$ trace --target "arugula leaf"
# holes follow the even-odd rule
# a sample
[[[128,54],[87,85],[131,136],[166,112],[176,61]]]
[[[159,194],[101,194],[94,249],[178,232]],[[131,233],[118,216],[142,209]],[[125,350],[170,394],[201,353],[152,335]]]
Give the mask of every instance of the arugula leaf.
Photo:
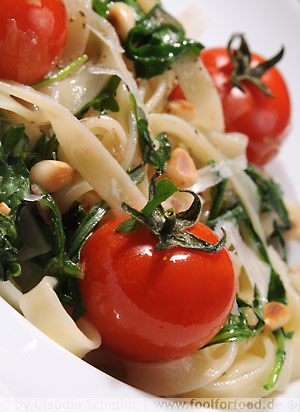
[[[41,137],[31,151],[26,155],[25,161],[26,167],[30,170],[32,166],[38,162],[45,160],[56,160],[58,147],[58,142],[55,135],[49,137],[42,131]]]
[[[139,137],[139,141],[144,163],[149,164],[155,169],[164,173],[166,169],[165,163],[170,159],[171,153],[171,145],[169,141],[166,133],[162,133],[158,135],[154,141],[151,139],[145,114],[142,109],[137,106],[136,100],[133,94],[131,94],[131,99],[133,106],[136,119]],[[158,149],[155,147],[158,146]]]
[[[227,179],[224,179],[218,184],[212,188],[211,193],[213,200],[209,216],[209,220],[213,220],[213,219],[217,218],[221,210],[224,199],[227,183]]]
[[[105,18],[107,18],[108,10],[108,6],[113,2],[110,0],[93,0],[92,3],[92,7],[94,11],[102,17]]]
[[[78,282],[76,278],[68,277],[63,277],[59,282],[55,290],[61,302],[73,308],[72,317],[75,322],[82,316],[86,313],[86,308],[83,300]]]
[[[84,217],[76,231],[73,234],[69,242],[70,245],[67,252],[68,255],[73,262],[78,263],[80,258],[80,253],[83,245],[93,229],[110,209],[106,202],[102,200],[96,206],[92,207],[88,214]]]
[[[162,9],[160,5],[156,5],[152,10],[136,23],[136,26],[130,30],[125,43],[125,48],[126,56],[133,61],[137,77],[146,78],[148,79],[161,74],[168,70],[174,61],[175,61],[182,55],[188,51],[192,51],[197,57],[203,48],[202,44],[186,38],[184,30],[179,22]]]
[[[284,231],[280,225],[275,221],[274,224],[274,230],[272,234],[271,235],[270,241],[272,242],[272,240],[278,240],[277,244],[275,244],[275,248],[279,249],[278,248],[278,246],[280,246],[280,253],[282,256],[283,260],[287,263],[287,248],[286,241],[284,235]]]
[[[129,175],[133,183],[137,185],[141,183],[144,179],[146,174],[144,165],[140,164],[142,165],[139,165],[133,169],[132,170],[128,170],[127,172]]]
[[[218,333],[213,337],[209,343],[204,346],[207,347],[216,344],[228,342],[236,342],[248,339],[257,335],[263,330],[265,324],[264,320],[263,311],[263,306],[262,302],[261,295],[256,285],[255,284],[254,291],[254,299],[251,305],[237,296],[237,303],[238,307],[239,315],[236,315],[231,313],[226,323]],[[249,324],[247,319],[246,312],[249,308],[253,311],[257,318],[257,322],[253,326]]]
[[[30,192],[29,178],[29,173],[21,157],[23,150],[28,150],[29,140],[25,133],[25,128],[23,124],[18,126],[13,126],[0,136],[0,174],[1,178],[0,185],[0,203],[4,202],[11,210],[7,217],[0,213],[0,279],[7,280],[12,276],[19,276],[21,269],[17,261],[18,250],[22,247],[22,243],[18,236],[15,222],[18,216],[18,213],[24,202],[24,196]]]
[[[19,276],[21,272],[21,267],[18,261],[18,254],[23,244],[18,235],[17,225],[21,208],[30,202],[25,200],[31,189],[28,167],[44,159],[56,157],[57,142],[55,136],[49,138],[43,134],[31,153],[29,149],[29,140],[26,134],[24,125],[11,126],[7,131],[0,136],[0,203],[5,202],[11,209],[9,215],[5,216],[0,213],[0,280],[7,280],[12,276]],[[107,211],[109,207],[102,202],[91,210],[89,214],[83,213],[74,207],[72,218],[69,214],[69,222],[73,219],[73,227],[65,230],[60,212],[54,200],[51,195],[39,188],[42,197],[37,201],[44,214],[49,215],[50,225],[46,224],[38,214],[33,215],[46,237],[50,240],[52,249],[48,252],[31,259],[41,267],[41,272],[48,275],[55,276],[58,280],[58,285],[56,291],[61,301],[75,308],[72,315],[75,320],[84,313],[84,306],[81,296],[78,281],[83,275],[83,271],[77,263],[82,245],[91,231]],[[66,235],[70,241],[67,250]],[[74,216],[78,220],[74,223]]]
[[[235,205],[232,209],[228,210],[214,219],[211,219],[205,222],[205,226],[206,225],[212,229],[214,229],[217,224],[224,221],[233,221],[233,220],[238,224],[245,220],[248,217],[244,207],[240,204]]]
[[[92,100],[84,105],[80,111],[77,115],[77,119],[81,119],[91,106],[92,107],[104,115],[108,109],[113,112],[119,112],[119,107],[117,102],[115,99],[114,95],[120,83],[121,79],[116,75],[111,76],[103,90]]]
[[[285,344],[285,338],[289,339],[291,338],[291,334],[286,334],[282,328],[275,330],[273,333],[276,339],[277,348],[274,367],[273,367],[271,376],[268,383],[264,385],[264,389],[268,390],[274,388],[274,387],[277,382],[286,357]]]
[[[14,221],[14,216],[5,216],[0,212],[0,281],[5,281],[11,278],[17,276],[21,273],[21,267],[17,261],[18,251],[22,245],[19,238],[17,234],[16,227]]]
[[[74,263],[72,261],[65,252],[65,234],[63,228],[61,214],[52,196],[41,190],[43,195],[42,199],[38,201],[40,205],[49,211],[51,223],[52,251],[44,255],[40,255],[34,259],[43,266],[46,274],[58,277],[70,276],[77,278],[83,278],[83,272],[81,268]]]
[[[280,221],[282,230],[287,230],[291,228],[291,224],[286,207],[285,206],[282,198],[282,194],[279,184],[275,183],[273,179],[267,179],[262,176],[252,167],[248,165],[246,172],[252,179],[258,187],[258,192],[260,196],[262,201],[262,205],[261,212],[272,211],[276,212]]]
[[[248,236],[254,246],[260,254],[264,261],[269,265],[271,273],[268,295],[268,301],[277,301],[286,304],[287,302],[285,289],[279,275],[274,268],[271,262],[266,249],[263,243],[260,238],[256,233],[246,212],[244,208],[240,203],[232,209],[226,212],[222,215],[212,220],[208,220],[205,224],[213,229],[219,222],[226,221],[236,220],[236,224],[240,224],[242,221],[244,225],[241,229],[245,228],[244,235]]]
[[[269,265],[271,272],[268,294],[268,301],[277,301],[285,304],[287,303],[286,292],[283,284],[279,275],[274,268],[270,260],[266,249],[265,248],[263,243],[259,237],[254,230],[249,220],[245,222],[245,227],[250,238],[253,242],[257,249],[260,253],[265,262]]]

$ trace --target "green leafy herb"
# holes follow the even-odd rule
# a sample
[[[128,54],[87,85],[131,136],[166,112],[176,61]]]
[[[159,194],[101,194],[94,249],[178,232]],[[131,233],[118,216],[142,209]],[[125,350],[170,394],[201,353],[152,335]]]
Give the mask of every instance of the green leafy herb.
[[[138,107],[134,96],[131,93],[131,98],[137,123],[139,138],[139,142],[143,158],[144,164],[150,164],[154,168],[159,171],[163,173],[166,171],[166,162],[170,159],[171,153],[171,145],[169,141],[166,133],[160,133],[153,142],[151,138],[148,127],[148,123],[145,115],[141,108]],[[157,145],[159,147],[156,149]]]
[[[211,209],[210,211],[209,220],[213,220],[213,219],[217,218],[221,210],[224,199],[227,183],[227,179],[224,179],[218,184],[212,188],[211,192],[213,200]]]
[[[251,239],[264,260],[269,266],[271,271],[271,275],[270,280],[268,294],[268,301],[277,301],[286,304],[287,302],[286,296],[286,292],[283,284],[279,275],[274,268],[270,260],[266,249],[263,243],[259,237],[254,230],[249,220],[245,222],[245,226],[248,234]]]
[[[94,227],[98,224],[109,208],[103,201],[92,208],[90,212],[83,217],[82,214],[78,214],[78,209],[73,208],[74,216],[80,217],[80,222],[74,232],[69,231],[68,250],[66,244],[67,242],[61,215],[57,206],[52,197],[47,193],[43,191],[43,197],[39,202],[42,207],[47,208],[50,214],[51,224],[52,248],[51,252],[39,256],[35,258],[35,262],[42,266],[45,274],[57,277],[59,282],[56,291],[61,301],[69,305],[75,307],[72,316],[75,320],[84,313],[84,308],[78,284],[77,279],[83,277],[83,272],[80,266],[77,265],[81,249],[84,243]]]
[[[108,6],[113,3],[111,0],[93,0],[92,3],[93,10],[101,16],[101,17],[106,18],[107,18],[108,10],[109,7]]]
[[[26,134],[24,125],[11,126],[7,131],[0,136],[0,203],[4,201],[11,210],[8,217],[0,213],[0,280],[7,280],[12,276],[19,276],[21,272],[21,267],[18,261],[18,254],[23,244],[18,235],[17,225],[21,208],[29,203],[33,206],[38,203],[44,215],[48,216],[50,224],[46,224],[37,213],[32,215],[50,243],[50,251],[41,255],[33,257],[33,261],[41,267],[41,273],[54,276],[58,279],[58,285],[56,291],[61,301],[73,307],[73,316],[75,320],[83,314],[84,308],[77,280],[83,276],[83,272],[80,266],[76,264],[79,258],[79,254],[82,246],[91,231],[108,210],[108,206],[102,201],[87,213],[82,213],[79,208],[73,207],[73,215],[69,214],[63,225],[61,214],[52,196],[35,185],[39,195],[34,203],[29,197],[31,186],[29,179],[29,167],[41,160],[54,157],[57,146],[57,142],[54,136],[50,138],[43,134],[31,153],[29,149],[29,140]],[[72,226],[65,230],[66,222],[72,222]]]
[[[235,221],[237,225],[238,224],[245,220],[248,217],[246,212],[244,208],[241,204],[235,205],[232,209],[228,210],[221,215],[213,219],[206,221],[205,224],[212,229],[214,229],[220,222],[227,221]]]
[[[144,165],[139,165],[133,169],[128,171],[127,173],[128,173],[133,183],[137,185],[141,183],[144,179],[146,174]]]
[[[49,138],[43,131],[42,135],[33,148],[26,156],[25,163],[29,171],[32,166],[38,162],[45,160],[56,160],[57,156],[58,142],[55,135],[53,135]]]
[[[114,112],[119,112],[119,107],[114,95],[120,83],[121,79],[118,76],[114,75],[110,77],[110,78],[105,87],[99,94],[99,95],[89,102],[85,104],[77,115],[80,120],[88,110],[91,107],[103,114],[105,114],[107,110]]]
[[[274,268],[271,262],[266,249],[261,239],[256,233],[246,212],[244,208],[241,204],[239,204],[230,210],[225,212],[224,214],[212,220],[208,220],[205,224],[213,229],[218,223],[225,221],[230,221],[234,220],[239,225],[242,221],[244,225],[244,233],[251,241],[253,245],[260,254],[263,260],[269,265],[271,273],[268,295],[268,301],[277,301],[286,304],[287,302],[285,289],[279,275]]]
[[[9,117],[5,112],[1,111],[0,112],[0,122],[8,123],[9,124],[11,123]]]
[[[84,56],[81,56],[71,63],[64,68],[60,70],[56,73],[49,77],[41,81],[31,85],[33,88],[38,89],[49,85],[66,77],[76,70],[88,60],[88,56],[86,55],[82,55]]]
[[[1,144],[0,149],[0,174],[1,178],[0,195],[0,203],[4,202],[12,209],[11,213],[16,217],[18,210],[27,194],[29,194],[30,190],[29,177],[29,172],[23,160],[23,153],[28,151],[29,140],[26,134],[24,125],[10,127],[1,137],[0,140]]]
[[[46,210],[48,211],[51,222],[52,250],[48,253],[35,258],[38,263],[42,265],[46,274],[58,277],[70,276],[77,278],[83,278],[83,272],[81,268],[72,262],[72,261],[65,252],[65,234],[63,228],[61,214],[52,196],[41,190],[42,194],[42,199],[39,200],[39,204]]]
[[[194,197],[194,201],[189,209],[183,212],[176,214],[173,208],[165,211],[161,204],[165,200],[178,190],[174,184],[169,179],[162,179],[156,184],[156,180],[159,174],[155,174],[151,180],[149,190],[149,200],[143,210],[139,211],[131,207],[127,204],[123,202],[121,207],[135,220],[124,221],[115,232],[130,232],[135,226],[135,221],[147,227],[152,233],[158,237],[159,241],[155,248],[157,250],[164,250],[176,246],[200,250],[204,252],[217,253],[224,247],[226,240],[225,233],[221,240],[214,244],[208,242],[185,230],[195,225],[198,220],[201,208],[201,202],[199,196],[193,192],[186,190],[181,191],[189,193]]]
[[[274,367],[273,367],[271,376],[268,383],[264,385],[264,389],[268,390],[274,388],[274,387],[277,382],[284,363],[286,357],[285,344],[285,340],[286,338],[290,339],[291,338],[291,334],[286,334],[282,328],[275,330],[273,333],[276,339],[277,347],[277,348]]]
[[[186,39],[184,30],[179,22],[162,9],[160,5],[156,5],[151,11],[138,21],[135,27],[131,29],[126,40],[125,45],[126,56],[133,61],[137,77],[146,78],[150,78],[163,73],[170,68],[173,62],[186,52],[192,51],[197,57],[203,47],[201,43]]]
[[[220,343],[231,342],[236,342],[240,341],[245,340],[258,335],[263,329],[265,324],[264,320],[263,311],[263,306],[261,296],[259,290],[255,284],[254,291],[254,299],[251,305],[237,296],[237,303],[238,307],[239,315],[236,315],[231,313],[226,323],[213,339],[208,343],[205,347]],[[256,316],[257,317],[257,321],[255,325],[250,325],[247,320],[246,311],[251,309]]]
[[[275,183],[273,179],[266,179],[250,166],[249,165],[246,171],[258,187],[258,192],[261,198],[262,203],[261,212],[268,212],[273,211],[277,214],[279,221],[282,230],[287,230],[291,228],[291,224],[286,207],[285,206],[282,198],[282,194],[279,184]]]
[[[86,309],[81,293],[77,279],[68,277],[64,277],[59,283],[55,290],[60,300],[65,304],[73,308],[72,317],[75,322],[86,313]]]
[[[18,251],[22,245],[17,233],[15,223],[15,219],[13,215],[5,216],[0,212],[0,281],[5,281],[13,277],[18,276],[21,272],[21,267],[17,261]]]
[[[0,203],[4,202],[11,210],[8,217],[0,213],[0,279],[7,280],[12,276],[18,276],[22,269],[17,261],[18,250],[23,246],[17,234],[16,223],[19,211],[24,202],[24,198],[30,192],[29,177],[29,173],[23,161],[22,156],[23,150],[28,150],[29,140],[26,134],[24,125],[10,127],[0,138]]]
[[[270,241],[275,240],[275,241],[278,240],[279,241],[280,249],[281,249],[280,252],[284,261],[287,263],[287,250],[286,241],[284,235],[284,231],[280,225],[275,221],[274,224],[274,230],[271,236]],[[277,244],[277,250],[278,248],[278,242]]]
[[[78,263],[80,258],[80,253],[83,245],[90,234],[94,228],[99,222],[107,212],[110,208],[105,201],[100,201],[98,204],[91,208],[89,212],[82,220],[79,226],[72,236],[69,242],[70,245],[67,252],[68,255],[72,261]]]

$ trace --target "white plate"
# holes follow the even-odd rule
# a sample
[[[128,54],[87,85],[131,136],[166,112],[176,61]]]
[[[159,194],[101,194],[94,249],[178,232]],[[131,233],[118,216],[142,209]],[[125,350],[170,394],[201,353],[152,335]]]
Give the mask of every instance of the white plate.
[[[66,351],[40,332],[2,300],[0,300],[1,335],[0,342],[0,399],[0,411],[29,410],[57,410],[103,411],[107,410],[128,411],[158,410],[150,401],[145,400],[147,395],[116,380],[95,369]],[[299,52],[300,26],[300,3],[296,0],[168,0],[164,0],[165,7],[177,16],[187,8],[194,6],[193,12],[189,14],[189,32],[197,34],[199,39],[207,46],[224,46],[232,33],[237,31],[245,33],[253,50],[267,57],[274,55],[283,43],[287,47],[284,59],[279,65],[288,82],[293,104],[293,127],[291,134],[276,160],[269,165],[269,169],[283,185],[288,196],[300,201],[300,185],[299,180],[300,164],[298,157],[300,130],[300,118],[295,115],[300,112]],[[292,383],[281,396],[299,398],[300,390],[300,381]],[[65,403],[51,403],[50,399],[65,398]],[[119,399],[117,404],[111,403],[115,399]],[[16,403],[16,398],[20,399],[20,404]],[[131,398],[133,403],[128,403]],[[161,406],[159,410],[165,410]]]

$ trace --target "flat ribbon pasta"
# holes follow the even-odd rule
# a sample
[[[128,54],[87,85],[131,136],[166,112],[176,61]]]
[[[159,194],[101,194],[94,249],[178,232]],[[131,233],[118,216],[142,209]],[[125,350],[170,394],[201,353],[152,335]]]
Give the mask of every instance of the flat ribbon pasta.
[[[95,327],[90,324],[86,319],[81,319],[79,324],[82,330],[80,330],[73,320],[63,307],[59,300],[57,295],[54,290],[57,283],[56,278],[45,276],[38,285],[31,290],[20,297],[19,304],[23,314],[28,320],[48,336],[78,357],[82,357],[90,351],[100,346],[101,342],[101,338]]]

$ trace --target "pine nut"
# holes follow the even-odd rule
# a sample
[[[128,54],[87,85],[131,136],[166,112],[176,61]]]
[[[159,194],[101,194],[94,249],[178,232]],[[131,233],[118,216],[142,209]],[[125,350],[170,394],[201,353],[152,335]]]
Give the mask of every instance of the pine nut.
[[[6,216],[8,216],[11,210],[7,205],[5,202],[1,202],[0,205],[0,213],[1,213]]]
[[[108,19],[114,27],[121,41],[121,42],[125,42],[126,39],[129,32],[136,24],[134,12],[132,8],[125,3],[121,2],[114,2],[109,8]]]
[[[35,164],[30,171],[30,180],[35,183],[41,186],[45,190],[50,193],[58,190],[65,186],[71,182],[73,177],[73,168],[65,162],[52,160],[45,160]]]
[[[266,327],[270,330],[275,330],[283,326],[289,319],[291,314],[289,308],[285,305],[279,302],[269,302],[263,307],[263,311],[265,320]]]
[[[191,103],[186,100],[179,99],[177,100],[169,101],[165,106],[165,110],[167,113],[175,115],[187,121],[191,121],[195,118],[196,112],[195,108]]]
[[[171,158],[168,162],[167,167],[167,175],[169,179],[173,181],[175,185],[179,188],[184,188],[192,186],[197,180],[197,172],[195,164],[188,152],[180,147],[178,147],[171,153]]]

